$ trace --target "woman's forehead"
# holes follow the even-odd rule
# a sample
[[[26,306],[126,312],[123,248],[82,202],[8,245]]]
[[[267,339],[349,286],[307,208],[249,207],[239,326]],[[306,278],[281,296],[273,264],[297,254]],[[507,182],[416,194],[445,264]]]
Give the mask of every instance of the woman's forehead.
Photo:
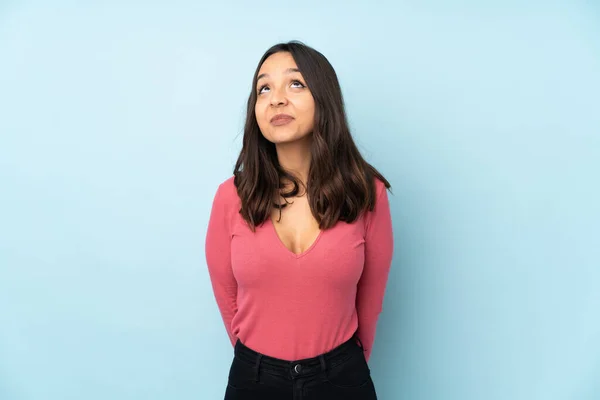
[[[259,75],[266,74],[282,72],[283,73],[299,72],[295,61],[290,53],[286,52],[280,52],[272,55],[267,58],[263,63],[259,71]]]

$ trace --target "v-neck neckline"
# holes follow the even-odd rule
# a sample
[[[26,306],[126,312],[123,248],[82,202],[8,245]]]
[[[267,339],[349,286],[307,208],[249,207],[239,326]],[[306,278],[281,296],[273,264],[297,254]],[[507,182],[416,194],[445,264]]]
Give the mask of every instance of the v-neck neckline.
[[[313,250],[323,235],[324,230],[319,229],[319,233],[312,243],[307,249],[300,253],[295,253],[287,247],[280,237],[277,231],[274,223],[271,216],[268,217],[269,223],[272,232],[275,238],[285,252],[293,257],[297,259],[302,257],[306,255]]]

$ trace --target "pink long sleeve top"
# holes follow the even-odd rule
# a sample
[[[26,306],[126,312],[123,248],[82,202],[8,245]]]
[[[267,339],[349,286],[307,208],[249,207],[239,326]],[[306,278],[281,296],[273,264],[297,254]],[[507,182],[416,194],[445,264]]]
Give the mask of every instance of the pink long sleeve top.
[[[378,318],[381,312],[393,253],[393,241],[392,224],[386,188],[381,180],[376,180],[376,204],[373,211],[368,211],[351,224],[340,220],[333,228],[322,231],[312,245],[300,254],[292,253],[281,241],[270,218],[252,232],[239,213],[241,202],[231,177],[219,185],[213,200],[205,244],[205,254],[214,295],[232,346],[239,339],[248,347],[265,355],[291,361],[314,357],[331,350],[351,338],[356,329],[368,362],[372,351]]]

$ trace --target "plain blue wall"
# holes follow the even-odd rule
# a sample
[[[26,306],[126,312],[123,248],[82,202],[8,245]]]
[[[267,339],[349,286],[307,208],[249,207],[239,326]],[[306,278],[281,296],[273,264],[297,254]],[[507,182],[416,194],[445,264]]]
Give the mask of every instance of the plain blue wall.
[[[222,399],[232,354],[212,293],[204,258],[204,235],[216,184],[229,177],[240,146],[245,106],[253,72],[262,53],[274,43],[297,38],[325,53],[339,74],[353,132],[364,153],[391,181],[396,250],[371,364],[380,400],[590,400],[600,398],[600,7],[597,2],[420,1],[370,5],[364,2],[226,2],[201,6],[196,2],[128,2],[79,5],[74,2],[4,2],[0,6],[0,400]]]

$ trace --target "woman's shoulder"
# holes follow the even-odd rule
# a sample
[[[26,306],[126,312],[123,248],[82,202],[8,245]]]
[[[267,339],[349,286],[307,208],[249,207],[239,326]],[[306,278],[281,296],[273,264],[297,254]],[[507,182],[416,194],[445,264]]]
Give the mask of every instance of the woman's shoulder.
[[[376,203],[377,203],[383,199],[381,198],[387,198],[387,196],[386,189],[387,191],[386,183],[378,177],[374,176],[376,177],[373,177],[375,184],[375,199]]]
[[[386,187],[384,181],[382,180],[378,177],[374,177],[375,185],[375,190],[378,195],[384,191]]]
[[[235,176],[233,175],[228,178],[220,183],[219,186],[225,190],[230,192],[232,191],[236,191],[236,186],[235,188],[234,180]]]
[[[388,190],[386,182],[378,177],[374,177],[375,184],[374,205],[373,209],[368,211],[370,211],[369,214],[377,213],[382,207],[386,208],[389,201],[387,191]]]
[[[215,197],[217,201],[227,204],[232,204],[236,203],[239,199],[237,192],[237,189],[234,182],[234,175],[219,183]]]

